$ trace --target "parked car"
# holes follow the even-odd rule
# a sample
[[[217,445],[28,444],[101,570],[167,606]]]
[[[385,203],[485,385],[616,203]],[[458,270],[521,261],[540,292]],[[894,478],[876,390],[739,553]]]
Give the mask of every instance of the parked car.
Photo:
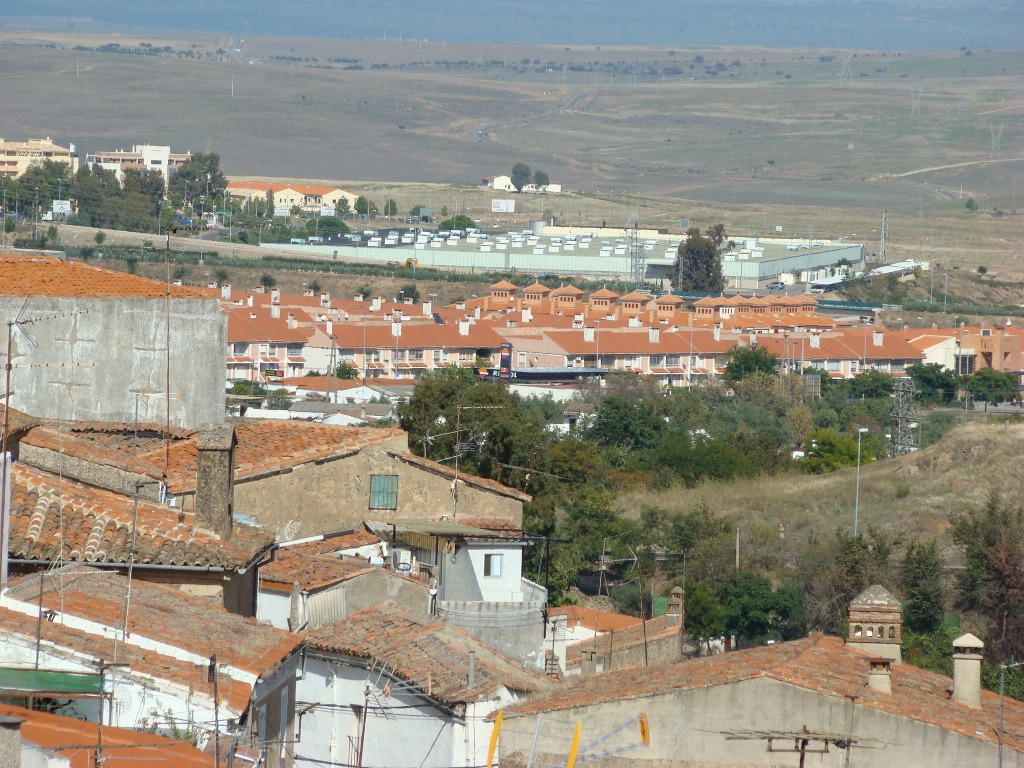
[[[776,280],[768,283],[766,287],[770,290],[781,290],[786,288],[786,284],[784,282]]]

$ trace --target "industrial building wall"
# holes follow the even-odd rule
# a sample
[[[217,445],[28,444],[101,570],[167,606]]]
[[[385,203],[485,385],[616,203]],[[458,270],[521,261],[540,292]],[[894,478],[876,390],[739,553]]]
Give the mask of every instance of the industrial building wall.
[[[227,318],[215,299],[154,299],[117,297],[91,298],[32,297],[26,306],[24,297],[0,296],[0,318],[6,322],[18,316],[24,306],[23,320],[42,318],[13,331],[12,407],[40,417],[132,423],[137,412],[140,421],[164,422],[167,405],[167,324],[170,320],[170,426],[194,428],[203,423],[223,421],[225,410],[224,368],[227,345]],[[137,397],[142,392],[155,394],[149,397]]]

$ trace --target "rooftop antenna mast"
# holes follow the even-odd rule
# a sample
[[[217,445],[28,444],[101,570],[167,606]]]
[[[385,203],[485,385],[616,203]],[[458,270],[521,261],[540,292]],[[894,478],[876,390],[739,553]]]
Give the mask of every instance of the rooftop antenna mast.
[[[879,259],[879,263],[883,265],[888,264],[888,214],[886,208],[883,213],[881,229],[879,251],[878,255]]]

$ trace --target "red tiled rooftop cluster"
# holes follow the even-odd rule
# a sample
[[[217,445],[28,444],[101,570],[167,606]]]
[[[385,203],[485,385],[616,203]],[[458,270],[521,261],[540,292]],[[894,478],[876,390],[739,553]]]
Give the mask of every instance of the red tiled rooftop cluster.
[[[44,296],[73,298],[165,298],[169,293],[172,298],[197,298],[214,299],[210,290],[171,285],[155,280],[79,262],[69,262],[53,256],[27,256],[12,254],[0,254],[0,295],[27,296]]]

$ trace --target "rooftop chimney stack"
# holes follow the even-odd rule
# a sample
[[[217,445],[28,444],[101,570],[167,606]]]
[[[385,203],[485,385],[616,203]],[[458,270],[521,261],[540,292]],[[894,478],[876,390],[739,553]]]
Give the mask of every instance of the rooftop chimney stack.
[[[233,497],[233,474],[235,439],[234,430],[230,424],[206,424],[201,427],[197,443],[198,456],[196,486],[195,513],[197,526],[214,532],[224,539],[230,538],[232,531]]]
[[[272,319],[280,319],[280,304],[272,304],[270,308],[270,315]]]
[[[872,331],[872,342],[873,346],[879,347],[883,345],[884,337],[883,331],[879,330]]]
[[[872,690],[881,693],[888,694],[892,694],[891,675],[891,667],[892,661],[889,659],[875,658],[869,660],[870,666],[868,676],[868,687]]]
[[[593,343],[595,340],[595,328],[591,327],[583,327],[583,341],[587,343]]]
[[[423,315],[429,317],[433,315],[432,308],[432,301],[427,301],[422,304],[422,311]]]
[[[972,634],[967,633],[953,640],[954,655],[953,684],[953,698],[954,702],[973,708],[980,708],[980,702],[982,654],[984,646],[981,640]]]
[[[524,307],[522,310],[522,320],[524,323],[528,323],[532,321],[532,309],[528,307]]]
[[[651,327],[653,328],[649,328],[649,343],[656,344],[660,342],[660,329]]]
[[[375,311],[380,311],[382,304],[382,297],[374,297],[371,302],[370,311],[377,312]]]
[[[281,293],[279,289],[275,288],[270,291],[270,299],[272,303],[280,303],[281,297]]]
[[[296,326],[295,316],[294,313],[287,313],[287,327],[290,329],[294,329]]]
[[[469,335],[470,322],[467,320],[460,320],[458,324],[458,331],[459,335],[465,336]]]
[[[320,303],[321,307],[330,307],[330,296],[329,292],[320,292]]]
[[[232,286],[228,283],[221,285],[221,298],[225,300],[230,300],[231,298]]]

